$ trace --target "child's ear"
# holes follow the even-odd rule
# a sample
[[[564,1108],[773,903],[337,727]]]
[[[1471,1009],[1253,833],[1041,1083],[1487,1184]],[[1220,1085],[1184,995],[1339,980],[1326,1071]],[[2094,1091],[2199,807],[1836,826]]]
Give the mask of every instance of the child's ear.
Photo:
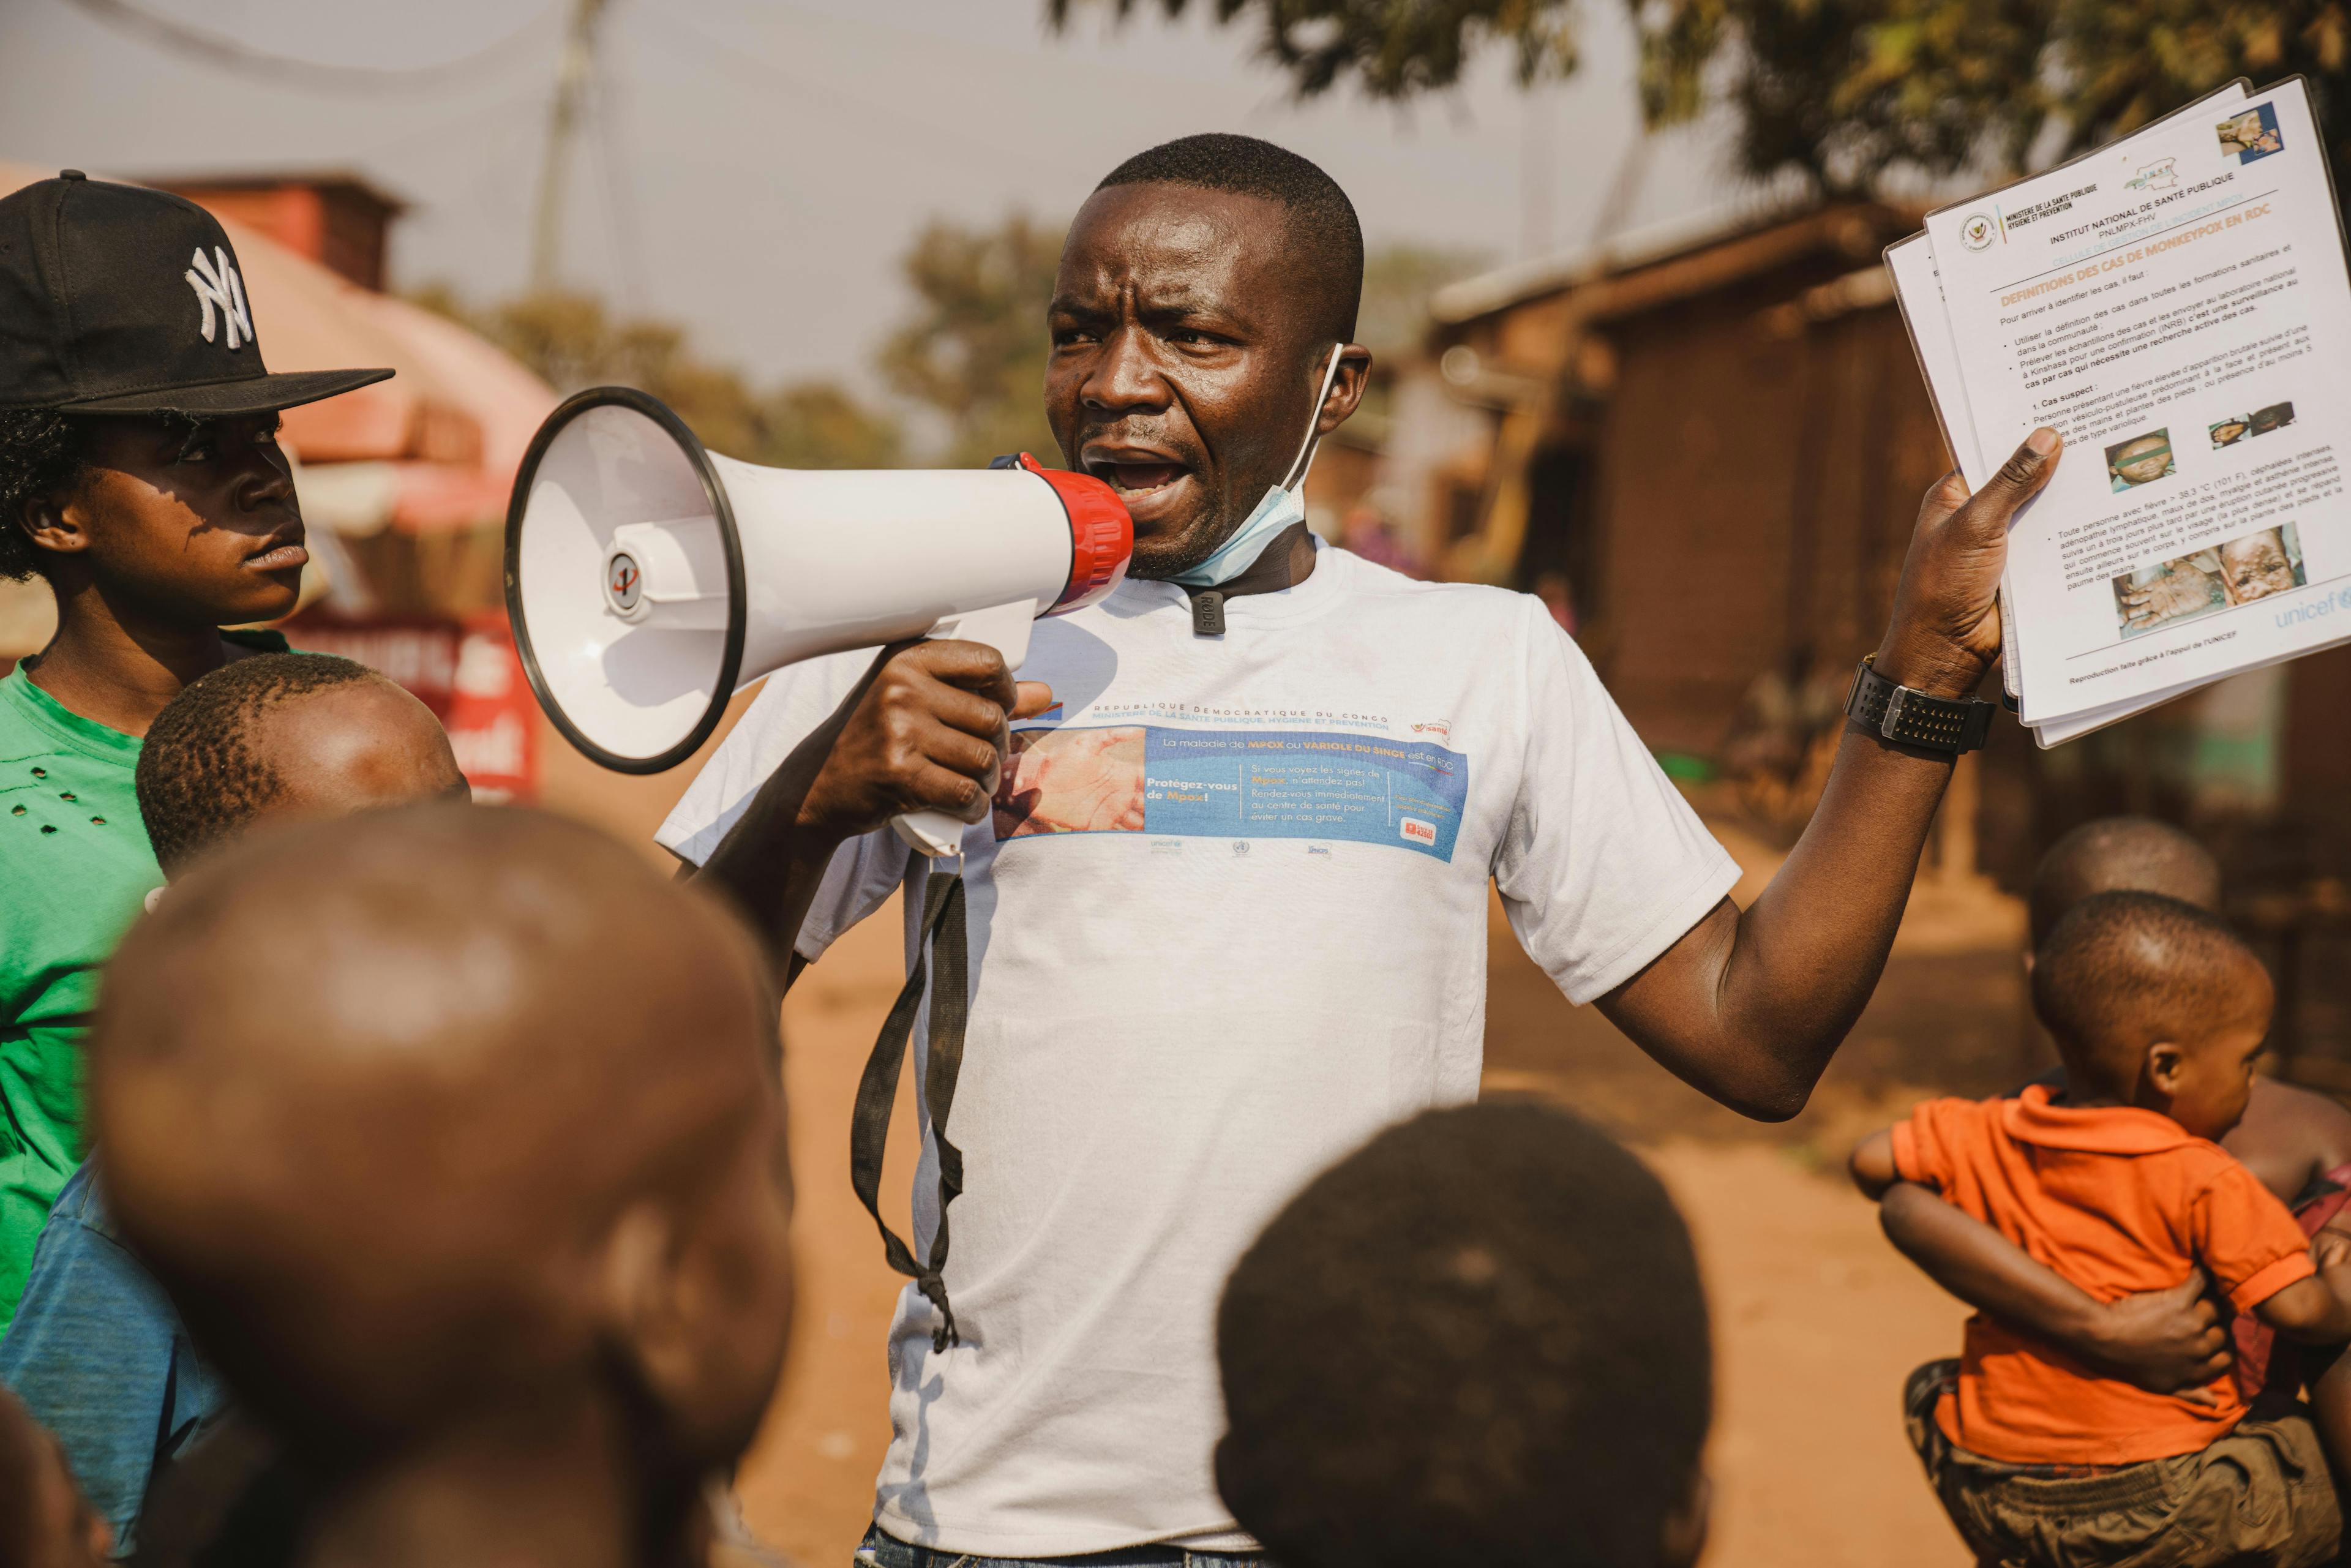
[[[627,1364],[637,1384],[666,1412],[694,1385],[700,1371],[691,1305],[681,1299],[678,1262],[683,1239],[671,1215],[656,1203],[640,1200],[627,1207],[606,1239],[601,1263],[600,1299],[594,1304],[600,1333],[609,1351]]]
[[[18,516],[6,520],[9,526],[20,527],[38,548],[60,553],[74,553],[87,549],[89,542],[82,506],[72,496],[57,494],[26,498]]]
[[[2168,1097],[2178,1092],[2185,1052],[2179,1045],[2167,1041],[2158,1041],[2148,1046],[2147,1052],[2147,1070],[2148,1080],[2153,1087]]]
[[[1710,1479],[1702,1465],[1694,1470],[1686,1494],[1666,1519],[1658,1560],[1663,1568],[1692,1568],[1703,1552],[1708,1531],[1712,1490]]]

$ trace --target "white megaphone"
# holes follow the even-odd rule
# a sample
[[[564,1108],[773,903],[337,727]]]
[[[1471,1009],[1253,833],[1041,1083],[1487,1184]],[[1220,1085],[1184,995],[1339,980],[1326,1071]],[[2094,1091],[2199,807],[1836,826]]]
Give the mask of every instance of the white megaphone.
[[[1124,579],[1133,546],[1133,520],[1109,486],[1086,475],[1044,469],[1024,453],[1016,466],[961,471],[805,471],[760,466],[709,453],[669,407],[640,391],[603,386],[567,399],[538,430],[519,468],[506,525],[505,584],[514,638],[533,690],[555,727],[590,759],[623,773],[660,772],[686,758],[710,736],[737,689],[782,666],[822,654],[925,636],[952,636],[992,643],[1014,669],[1024,660],[1032,620],[1098,601]],[[965,823],[943,812],[917,812],[893,823],[909,843],[931,855],[959,853]]]

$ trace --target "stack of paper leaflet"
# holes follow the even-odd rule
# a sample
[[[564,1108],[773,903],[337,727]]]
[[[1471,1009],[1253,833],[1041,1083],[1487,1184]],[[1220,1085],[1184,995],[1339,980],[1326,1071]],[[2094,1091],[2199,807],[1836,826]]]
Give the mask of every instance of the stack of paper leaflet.
[[[2343,470],[2351,461],[2351,268],[2327,161],[2303,80],[2293,78],[2254,94],[2243,81],[2053,170],[1929,214],[1924,232],[1888,247],[1885,258],[1947,441],[1966,484],[1980,489],[2033,428],[2053,426],[2067,443],[2055,476],[2013,523],[2001,595],[2004,681],[2023,721],[2050,747],[2237,673],[2295,657],[2351,636],[2351,509]]]

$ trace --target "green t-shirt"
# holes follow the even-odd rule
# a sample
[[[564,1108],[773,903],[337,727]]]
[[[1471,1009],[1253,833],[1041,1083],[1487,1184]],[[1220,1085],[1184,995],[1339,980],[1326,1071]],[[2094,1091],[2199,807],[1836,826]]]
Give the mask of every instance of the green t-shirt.
[[[21,666],[0,679],[0,1331],[14,1315],[47,1210],[84,1155],[81,1044],[104,962],[162,878],[142,824],[133,787],[141,740],[75,714],[29,681]],[[277,632],[234,632],[224,638],[259,651],[284,651],[287,644]]]

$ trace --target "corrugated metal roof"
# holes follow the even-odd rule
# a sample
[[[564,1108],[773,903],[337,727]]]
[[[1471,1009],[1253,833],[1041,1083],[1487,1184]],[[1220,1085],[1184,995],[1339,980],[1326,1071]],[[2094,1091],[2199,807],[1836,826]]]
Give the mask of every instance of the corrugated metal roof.
[[[1810,197],[1781,195],[1736,203],[1638,229],[1578,250],[1517,263],[1447,285],[1431,296],[1430,315],[1439,325],[1455,326],[1639,266],[1651,264],[1807,211],[1819,204]]]

